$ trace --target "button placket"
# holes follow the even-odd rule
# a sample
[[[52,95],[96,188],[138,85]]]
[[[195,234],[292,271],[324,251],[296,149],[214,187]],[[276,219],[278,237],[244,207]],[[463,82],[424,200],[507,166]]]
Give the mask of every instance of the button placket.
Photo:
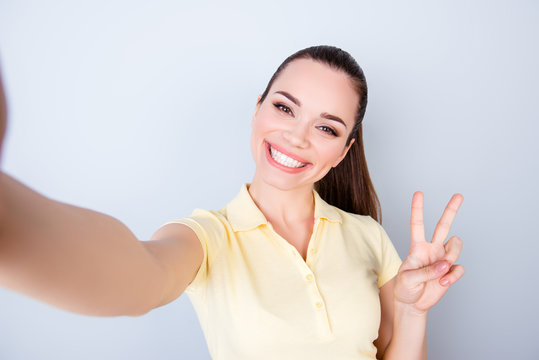
[[[318,284],[316,283],[314,274],[312,273],[307,273],[304,277],[305,281],[307,284],[306,285],[310,290],[311,295],[312,303],[313,304],[315,309],[320,309],[324,308],[324,302],[319,287],[318,289]]]
[[[313,232],[310,239],[306,258],[306,262],[310,265],[316,260],[316,256],[319,252],[319,245],[320,247],[318,234],[321,230],[322,225],[323,226],[321,219],[316,219],[313,229]]]
[[[317,283],[316,283],[314,274],[313,274],[311,269],[313,262],[313,255],[317,254],[318,250],[318,233],[320,230],[320,219],[317,219],[314,225],[313,232],[310,239],[309,244],[308,252],[307,253],[306,264],[309,271],[305,274],[304,279],[308,282],[312,292],[313,305],[316,310],[324,309],[325,306]]]
[[[328,316],[323,298],[318,287],[315,277],[312,271],[312,267],[313,261],[318,253],[318,239],[317,235],[320,230],[321,223],[320,219],[317,219],[313,228],[313,232],[309,241],[309,246],[305,262],[296,248],[275,232],[271,225],[268,226],[273,235],[279,238],[281,246],[285,246],[290,249],[290,253],[303,274],[304,280],[308,283],[307,287],[310,288],[313,309],[318,313],[318,322],[322,332],[327,336],[331,335],[331,329]]]

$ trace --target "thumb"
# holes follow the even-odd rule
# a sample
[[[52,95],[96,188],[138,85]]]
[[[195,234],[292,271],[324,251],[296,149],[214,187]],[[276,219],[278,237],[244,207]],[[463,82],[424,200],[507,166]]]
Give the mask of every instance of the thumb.
[[[417,269],[406,270],[399,274],[403,283],[407,285],[407,287],[412,287],[425,282],[435,279],[439,278],[447,273],[451,266],[449,262],[445,260],[441,260],[430,265]]]

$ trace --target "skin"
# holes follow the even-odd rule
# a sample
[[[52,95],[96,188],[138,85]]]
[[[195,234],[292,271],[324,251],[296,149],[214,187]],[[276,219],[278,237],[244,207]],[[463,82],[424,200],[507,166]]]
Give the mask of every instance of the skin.
[[[301,59],[291,62],[274,82],[264,102],[258,101],[252,121],[251,147],[256,169],[249,191],[253,199],[278,233],[298,249],[305,259],[305,254],[312,231],[314,206],[311,192],[314,184],[342,160],[353,143],[345,144],[353,126],[356,108],[359,98],[346,74],[313,60]],[[426,241],[423,222],[423,194],[417,191],[412,198],[411,225],[411,245],[409,253],[399,270],[398,275],[379,289],[382,312],[379,336],[376,343],[379,358],[390,359],[417,359],[426,358],[425,326],[428,311],[464,273],[462,265],[454,265],[462,249],[462,240],[453,236],[446,242],[451,224],[463,200],[462,194],[455,194],[450,200],[437,226],[431,242]],[[289,173],[273,165],[266,157],[266,146],[268,142],[309,163],[304,171],[297,173]],[[323,112],[338,116],[344,124],[321,117]],[[297,99],[300,106],[279,92],[283,91]],[[332,135],[328,128],[332,129],[337,136]]]
[[[179,297],[194,277],[202,262],[203,252],[195,233],[182,224],[168,224],[157,230],[150,241],[140,242],[125,225],[111,216],[50,199],[34,191],[0,170],[0,285],[35,298],[67,311],[96,316],[142,315]],[[274,83],[265,102],[257,101],[252,121],[251,147],[256,169],[249,191],[254,201],[279,234],[297,248],[304,258],[313,227],[314,205],[312,195],[312,185],[344,158],[352,143],[345,144],[352,127],[358,98],[346,74],[311,60],[295,60],[285,69]],[[455,265],[462,247],[462,241],[455,236],[446,241],[453,220],[462,202],[462,197],[459,193],[452,197],[436,227],[432,240],[426,241],[423,224],[423,194],[417,191],[412,198],[411,225],[411,248],[396,277],[380,288],[381,318],[379,337],[375,342],[379,359],[426,359],[425,329],[427,312],[464,273],[463,266]],[[294,157],[300,157],[309,165],[301,172],[284,171],[266,158],[266,142],[273,144]],[[5,97],[0,77],[0,152],[7,122]],[[300,101],[301,105],[293,104],[289,98],[275,91],[284,91]],[[339,117],[343,123],[328,119],[323,113]],[[338,135],[332,137],[330,129]]]
[[[352,87],[349,79],[341,73],[329,69],[325,66],[311,60],[298,60],[291,63],[276,80],[264,102],[258,102],[252,120],[251,149],[257,167],[249,189],[253,199],[277,232],[297,248],[304,258],[313,226],[314,208],[312,193],[313,184],[320,179],[343,159],[352,143],[347,146],[345,142],[354,122],[355,106],[359,99]],[[295,174],[285,172],[271,164],[266,157],[266,142],[273,144],[290,153],[303,159],[309,163],[302,172]],[[345,124],[319,117],[323,111],[342,118]],[[284,91],[300,101],[301,107],[296,104],[276,91]],[[332,135],[331,131],[335,132],[337,136]]]

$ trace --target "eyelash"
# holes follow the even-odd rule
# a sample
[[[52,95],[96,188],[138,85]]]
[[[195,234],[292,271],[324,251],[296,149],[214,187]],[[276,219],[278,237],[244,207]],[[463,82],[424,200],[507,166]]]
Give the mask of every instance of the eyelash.
[[[287,106],[283,104],[279,103],[274,103],[274,106],[278,109],[291,115],[293,115],[291,109]],[[285,108],[289,110],[290,112],[287,111],[282,109],[283,108]]]
[[[325,132],[326,132],[331,135],[336,137],[337,135],[337,133],[331,128],[327,126],[321,126],[318,128],[328,129],[326,130],[321,130]]]
[[[292,110],[287,106],[281,103],[274,103],[274,105],[277,109],[290,115],[293,115]],[[322,130],[322,131],[336,137],[338,135],[337,134],[331,127],[323,125],[318,128]],[[283,110],[283,108],[287,109],[288,110]]]

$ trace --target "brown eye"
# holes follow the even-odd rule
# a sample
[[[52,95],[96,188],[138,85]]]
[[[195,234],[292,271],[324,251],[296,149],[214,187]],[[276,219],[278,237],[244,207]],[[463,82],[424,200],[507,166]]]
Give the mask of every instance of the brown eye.
[[[283,104],[279,103],[275,103],[274,106],[280,110],[291,115],[293,115],[292,110],[290,108]]]
[[[327,126],[320,126],[319,129],[333,136],[337,136],[337,133],[331,128]]]

